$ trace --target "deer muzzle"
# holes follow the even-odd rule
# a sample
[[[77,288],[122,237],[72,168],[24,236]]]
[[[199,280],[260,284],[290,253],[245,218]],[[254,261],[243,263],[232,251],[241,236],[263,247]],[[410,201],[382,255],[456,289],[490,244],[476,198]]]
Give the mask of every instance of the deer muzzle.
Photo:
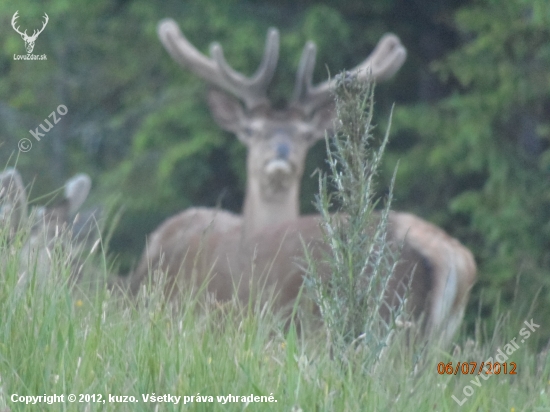
[[[289,162],[285,160],[277,158],[272,160],[268,162],[265,168],[266,174],[270,176],[283,175],[290,175],[292,172],[292,168]]]

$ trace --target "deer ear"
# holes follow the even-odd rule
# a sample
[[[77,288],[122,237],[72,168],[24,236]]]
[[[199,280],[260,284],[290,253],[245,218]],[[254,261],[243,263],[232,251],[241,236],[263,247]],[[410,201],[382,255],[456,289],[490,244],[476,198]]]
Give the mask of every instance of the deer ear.
[[[91,188],[91,181],[90,177],[86,174],[78,174],[66,182],[65,187],[65,197],[68,202],[69,209],[68,210],[70,216],[74,215],[82,205],[88,196],[89,192]]]
[[[332,133],[334,129],[335,113],[335,102],[330,102],[325,105],[316,111],[311,122],[313,127],[313,137],[315,141],[317,140],[324,139],[325,135],[325,132]]]
[[[224,130],[232,132],[238,135],[245,118],[245,114],[241,103],[236,99],[216,89],[211,89],[208,94],[208,102],[211,111],[217,124]]]
[[[20,175],[16,169],[9,168],[0,174],[0,224],[7,222],[12,231],[16,231],[27,219],[27,194]]]

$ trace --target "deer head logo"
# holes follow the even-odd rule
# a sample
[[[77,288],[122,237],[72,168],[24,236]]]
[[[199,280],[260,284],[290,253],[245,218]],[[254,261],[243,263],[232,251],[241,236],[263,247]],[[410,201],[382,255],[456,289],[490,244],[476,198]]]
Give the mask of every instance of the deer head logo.
[[[44,22],[42,28],[39,30],[34,30],[32,36],[27,36],[26,30],[23,32],[20,31],[18,25],[16,28],[16,21],[18,17],[18,11],[16,11],[12,18],[11,24],[13,28],[16,32],[20,34],[25,43],[25,47],[28,54],[32,53],[36,40],[39,34],[43,31],[47,24],[49,20],[48,14],[44,13]]]

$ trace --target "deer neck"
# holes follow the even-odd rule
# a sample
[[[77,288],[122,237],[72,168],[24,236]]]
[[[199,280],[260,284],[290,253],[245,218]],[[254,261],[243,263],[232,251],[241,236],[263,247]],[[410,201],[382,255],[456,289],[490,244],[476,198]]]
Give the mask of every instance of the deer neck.
[[[292,184],[283,190],[269,190],[263,182],[249,173],[248,176],[243,212],[243,239],[246,240],[268,226],[279,224],[299,217],[299,204],[300,180],[296,179]]]

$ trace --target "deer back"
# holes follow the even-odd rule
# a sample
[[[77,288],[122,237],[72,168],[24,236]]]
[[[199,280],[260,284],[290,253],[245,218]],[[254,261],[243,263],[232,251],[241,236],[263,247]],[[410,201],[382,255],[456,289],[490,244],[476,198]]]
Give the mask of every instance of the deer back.
[[[223,234],[240,230],[242,223],[242,217],[226,211],[206,208],[190,208],[165,220],[149,237],[144,251],[136,269],[131,274],[129,278],[131,293],[136,294],[139,290],[141,285],[148,283],[149,275],[159,271],[167,273],[168,277],[168,282],[171,286],[178,273],[186,271],[185,264],[190,265],[189,274],[194,266],[191,262],[195,262],[198,258],[205,259],[198,252],[204,242],[202,238],[207,239],[213,234]]]
[[[233,220],[231,225],[222,228],[212,227],[210,231],[192,232],[186,241],[189,246],[184,255],[174,243],[164,243],[175,247],[166,249],[163,259],[156,260],[153,268],[165,272],[167,277],[166,293],[175,300],[190,288],[198,288],[207,282],[207,291],[217,299],[227,300],[236,295],[245,302],[262,294],[266,296],[274,295],[274,310],[284,310],[292,307],[303,285],[305,264],[304,245],[308,246],[314,260],[320,263],[318,270],[322,279],[327,280],[333,275],[328,264],[323,262],[330,250],[324,239],[318,215],[301,217],[293,221],[269,227],[246,241],[241,238],[241,226],[239,220]],[[388,226],[388,240],[389,256],[399,257],[395,271],[388,284],[385,299],[388,306],[381,311],[382,318],[389,320],[391,309],[397,307],[407,296],[407,309],[415,319],[424,318],[421,326],[427,334],[438,334],[444,342],[450,341],[461,322],[471,287],[475,279],[476,264],[470,251],[439,228],[413,215],[404,213],[390,212]],[[153,238],[159,239],[161,234],[177,233],[177,220],[169,220]]]

